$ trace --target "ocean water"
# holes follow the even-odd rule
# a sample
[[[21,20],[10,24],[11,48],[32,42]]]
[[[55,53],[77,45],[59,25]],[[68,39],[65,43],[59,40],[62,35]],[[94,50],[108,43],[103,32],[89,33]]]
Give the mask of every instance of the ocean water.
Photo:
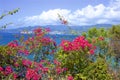
[[[0,45],[5,45],[14,40],[19,40],[23,35],[25,38],[26,40],[29,36],[33,36],[31,35],[26,34],[14,33],[0,33]],[[45,36],[52,38],[57,44],[58,46],[60,44],[61,40],[65,40],[63,39],[67,40],[70,40],[71,41],[76,37],[78,36],[74,35],[60,35],[56,34],[52,35],[54,34],[51,35],[49,34]]]

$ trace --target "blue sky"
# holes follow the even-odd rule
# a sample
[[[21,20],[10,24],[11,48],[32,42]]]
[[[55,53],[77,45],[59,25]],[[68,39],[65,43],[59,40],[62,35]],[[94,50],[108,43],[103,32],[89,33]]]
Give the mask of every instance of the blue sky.
[[[0,25],[11,22],[15,24],[13,24],[9,26],[22,27],[32,25],[60,25],[59,20],[57,15],[58,13],[65,17],[65,19],[67,19],[71,26],[72,25],[86,25],[101,24],[105,24],[103,23],[110,24],[119,24],[120,22],[120,0],[0,0],[0,14],[1,14],[10,10],[17,9],[15,8],[20,8],[19,12],[12,16],[8,16],[4,18],[4,19],[0,21]]]

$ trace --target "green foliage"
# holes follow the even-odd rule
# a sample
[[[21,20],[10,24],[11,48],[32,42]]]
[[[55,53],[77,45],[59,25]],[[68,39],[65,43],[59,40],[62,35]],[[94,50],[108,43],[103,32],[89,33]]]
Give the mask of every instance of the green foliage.
[[[83,74],[86,78],[86,80],[112,80],[112,78],[110,74],[109,72],[108,74],[108,66],[105,61],[104,59],[100,58],[99,58],[93,63],[92,63],[84,69]]]
[[[0,20],[4,18],[4,17],[8,15],[12,15],[18,12],[19,10],[19,8],[13,10],[11,11],[6,12],[8,13],[3,14],[0,16]]]
[[[14,57],[12,57],[13,55],[16,60],[16,62],[19,61],[17,62],[21,61],[21,57],[19,56],[17,56],[17,50],[16,49],[12,49],[7,46],[0,46],[0,65],[2,66],[13,65],[14,64],[14,60],[10,59]],[[9,53],[10,50],[10,55]]]
[[[112,28],[109,29],[109,37],[113,39],[114,40],[120,40],[120,25],[113,25]]]
[[[86,53],[77,51],[75,52],[64,53],[64,51],[60,50],[57,54],[57,58],[60,62],[61,61],[63,67],[65,67],[69,69],[69,72],[68,73],[72,74],[72,75],[83,72],[84,68],[87,66],[89,66],[87,65],[91,62],[90,61],[88,57],[88,53],[87,55]]]
[[[64,51],[60,49],[56,55],[57,55],[57,59],[62,62],[62,66],[65,67],[66,67],[70,70],[66,73],[69,74],[69,73],[72,74],[75,78],[75,80],[82,80],[80,79],[85,80],[112,80],[112,77],[108,70],[109,67],[108,66],[113,62],[110,62],[110,61],[114,55],[113,54],[109,45],[109,35],[110,35],[107,29],[106,31],[104,28],[100,28],[98,29],[94,27],[94,28],[89,29],[88,32],[84,32],[82,35],[86,37],[87,40],[95,46],[96,46],[96,51],[94,55],[92,57],[88,55],[89,54],[84,54],[87,52],[76,51],[72,51],[67,53]],[[92,62],[91,57],[93,60]],[[109,57],[109,61],[108,59]]]
[[[81,34],[85,36],[86,36],[87,40],[89,40],[89,42],[90,42],[97,47],[95,56],[100,57],[100,56],[106,58],[108,55],[110,57],[114,55],[110,52],[107,51],[110,51],[109,42],[109,35],[108,30],[107,30],[103,28],[97,28],[95,27],[90,29],[89,28],[88,32]]]
[[[114,53],[116,58],[116,62],[119,63],[118,60],[119,62],[120,54],[120,25],[113,25],[112,28],[109,29],[109,33],[110,41],[110,45]]]
[[[99,28],[93,27],[94,28],[90,28],[87,32],[83,32],[82,35],[86,37],[91,43],[93,39],[98,41],[96,42],[97,44],[100,40],[99,37],[107,38],[108,34],[108,31],[103,28]],[[96,43],[94,42],[93,42],[94,44]]]
[[[94,48],[92,47],[95,47],[91,45],[93,44],[91,44],[82,36],[80,36],[76,38],[71,42],[68,41],[68,43],[63,41],[61,44],[61,47],[56,54],[56,58],[59,59],[57,60],[61,62],[61,66],[66,68],[69,70],[65,73],[68,74],[70,74],[75,77],[76,77],[77,74],[81,74],[84,70],[92,61],[89,57],[95,53],[93,51],[91,54],[91,50],[95,51],[94,50]],[[81,45],[78,45],[79,44]]]

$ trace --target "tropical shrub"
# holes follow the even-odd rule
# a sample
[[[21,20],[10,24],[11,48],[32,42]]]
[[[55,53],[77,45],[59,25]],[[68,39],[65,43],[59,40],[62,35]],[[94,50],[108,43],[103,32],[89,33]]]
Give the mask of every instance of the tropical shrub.
[[[109,71],[114,74],[113,75],[113,76],[115,80],[119,80],[120,78],[120,25],[114,25],[108,30],[109,34],[110,42],[109,41],[110,45],[110,46],[114,55],[115,55],[114,61],[115,65],[113,70]]]
[[[45,36],[46,33],[47,35],[48,29],[44,29],[38,28],[34,30],[34,35],[30,37],[28,37],[28,39],[23,38],[19,41],[16,40],[11,42],[4,46],[0,46],[0,56],[1,54],[0,63],[0,79],[5,79],[9,80],[10,79],[24,79],[24,78],[28,80],[33,79],[33,80],[37,80],[42,79],[49,78],[48,75],[50,72],[54,72],[49,70],[57,70],[53,73],[61,73],[65,71],[65,69],[60,67],[61,66],[57,65],[57,61],[54,63],[53,62],[54,59],[50,60],[48,57],[53,55],[56,49],[56,43],[50,38]],[[33,57],[33,60],[29,60],[27,57],[30,55],[34,56]],[[56,66],[51,66],[54,65],[52,64],[56,64]],[[49,67],[50,66],[52,67]]]
[[[109,29],[109,32],[110,36],[109,34],[110,40],[110,45],[114,52],[116,56],[116,60],[118,63],[120,56],[120,25],[113,25],[112,28]]]
[[[63,40],[60,45],[61,48],[60,49],[56,54],[56,58],[61,62],[62,66],[62,67],[66,67],[69,71],[68,70],[67,74],[70,74],[74,76],[79,73],[82,73],[87,66],[91,63],[91,60],[89,59],[90,55],[93,55],[94,54],[95,46],[94,46],[86,40],[84,36],[79,36],[77,37],[72,41],[64,40]]]
[[[108,66],[106,62],[103,58],[97,58],[97,60],[93,63],[92,63],[84,69],[83,73],[82,74],[86,79],[87,80],[112,80],[112,76],[108,71]]]

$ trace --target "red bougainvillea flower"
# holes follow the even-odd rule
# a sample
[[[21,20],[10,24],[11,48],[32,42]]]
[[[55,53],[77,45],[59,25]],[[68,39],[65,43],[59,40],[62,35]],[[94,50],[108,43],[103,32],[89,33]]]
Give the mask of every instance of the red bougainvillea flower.
[[[63,71],[64,70],[60,67],[56,67],[55,71],[56,71],[57,74],[61,74]]]
[[[12,66],[7,66],[5,69],[5,74],[7,75],[13,72],[12,68],[10,67]]]
[[[92,48],[90,51],[90,54],[94,54],[94,50]]]
[[[13,73],[13,76],[14,80],[17,80],[15,79],[19,76],[15,73]]]
[[[104,37],[100,36],[98,39],[101,41],[105,40],[104,39]]]
[[[12,48],[16,48],[18,45],[18,44],[14,42],[10,42],[9,44],[8,42],[8,46]]]
[[[34,31],[34,33],[41,33],[42,31],[43,30],[39,27],[40,28],[36,28]]]
[[[45,32],[50,32],[50,28],[45,28]]]
[[[38,27],[40,28],[35,29],[34,32],[37,37],[43,36],[44,32],[45,33],[42,28]]]
[[[63,68],[63,71],[67,71],[69,69],[67,68]]]
[[[35,72],[33,69],[28,69],[26,73],[26,79],[30,80],[30,78],[31,80]]]
[[[15,64],[14,62],[14,66],[17,67],[20,65],[16,62]]]
[[[19,50],[19,53],[24,53],[26,55],[30,54],[29,53],[29,51],[25,49],[23,50]]]
[[[3,71],[3,69],[0,65],[0,71]]]
[[[35,80],[40,80],[41,76],[41,75],[36,72],[35,72],[32,79]]]
[[[79,36],[74,39],[73,41],[63,40],[62,41],[60,45],[64,51],[78,51],[78,50],[82,49],[82,50],[86,50],[87,49],[88,51],[91,50],[90,52],[91,54],[94,54],[93,52],[94,52],[94,49],[93,50],[94,46],[86,40],[84,36]],[[91,49],[92,49],[92,50]]]
[[[72,49],[72,45],[70,41],[66,40],[62,40],[61,44],[60,45],[63,49],[65,51],[71,51]]]
[[[22,62],[23,65],[27,67],[31,66],[32,65],[32,61],[25,59],[23,59]]]
[[[41,42],[43,45],[44,46],[48,45],[53,41],[48,37],[43,37],[41,40]]]
[[[54,64],[59,66],[60,65],[62,64],[56,60],[52,61],[54,62]]]
[[[43,65],[41,63],[37,65],[40,67],[41,70],[43,67]]]
[[[67,80],[73,80],[75,79],[71,76],[69,76],[68,75]]]
[[[48,61],[46,60],[41,60],[40,63],[44,63]]]
[[[49,69],[50,68],[45,67],[43,69],[42,67],[42,72],[45,73],[47,73]]]
[[[39,80],[41,77],[41,75],[37,73],[34,69],[27,69],[26,76],[25,76],[27,80]]]

